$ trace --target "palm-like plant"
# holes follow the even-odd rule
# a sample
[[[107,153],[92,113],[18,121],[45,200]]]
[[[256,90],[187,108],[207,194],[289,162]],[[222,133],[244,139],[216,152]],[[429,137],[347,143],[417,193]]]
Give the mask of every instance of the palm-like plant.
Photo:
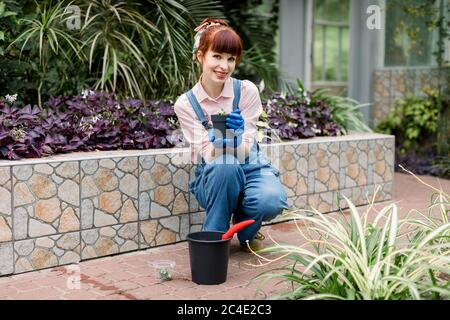
[[[154,68],[152,72],[153,76],[152,81],[147,88],[147,96],[169,96],[174,98],[195,84],[198,78],[198,70],[191,58],[192,54],[194,31],[195,26],[207,17],[218,18],[223,18],[221,11],[223,9],[217,1],[195,0],[174,1],[172,0],[150,0],[145,4],[148,9],[148,18],[153,20],[156,27],[160,32],[155,37],[155,46],[149,51],[149,56],[150,62]]]
[[[61,53],[67,61],[71,61],[74,55],[81,59],[83,59],[78,50],[78,40],[73,35],[69,33],[63,23],[69,16],[62,1],[55,5],[45,2],[42,5],[35,1],[38,12],[38,16],[34,19],[20,19],[19,22],[25,25],[25,28],[19,36],[8,46],[7,50],[16,44],[21,44],[21,52],[30,44],[31,51],[36,51],[39,58],[39,64],[41,73],[37,90],[38,100],[39,106],[42,106],[41,95],[42,97],[42,90],[50,59],[57,56]]]
[[[235,28],[238,33],[242,38],[245,50],[245,57],[241,65],[237,70],[237,75],[243,78],[248,78],[253,81],[263,80],[267,88],[273,91],[278,90],[279,79],[279,71],[276,65],[274,49],[275,45],[275,36],[277,29],[277,23],[278,1],[273,1],[271,13],[263,14],[255,9],[264,2],[261,0],[221,0],[222,5],[227,9],[224,13],[231,26]]]
[[[87,1],[83,0],[81,6],[85,23],[82,29],[82,36],[88,35],[83,44],[83,48],[88,48],[89,63],[90,67],[97,66],[97,70],[91,70],[100,76],[95,86],[103,89],[119,91],[125,95],[136,95],[148,98],[175,97],[197,82],[197,71],[191,58],[192,50],[193,28],[206,16],[222,18],[220,5],[214,1],[199,0],[195,1],[191,0],[178,1],[170,0],[150,0],[140,3],[121,2],[112,0],[103,0]]]
[[[109,91],[119,91],[127,95],[144,97],[143,88],[150,80],[152,66],[149,62],[143,49],[150,47],[155,44],[154,37],[159,32],[153,23],[138,11],[139,5],[122,2],[101,0],[84,1],[80,6],[84,23],[80,31],[83,41],[81,50],[86,50],[89,58],[89,71],[98,76],[94,88]]]
[[[312,95],[327,102],[330,107],[333,120],[342,128],[344,128],[347,133],[350,130],[360,132],[373,132],[373,130],[364,123],[363,116],[360,109],[371,105],[371,103],[366,103],[362,104],[352,98],[339,96],[330,94],[330,89],[322,88],[313,91]]]
[[[32,75],[30,81],[37,87],[39,104],[42,104],[42,96],[47,97],[54,94],[74,94],[81,86],[116,92],[121,96],[135,96],[148,99],[174,98],[194,85],[198,78],[199,68],[192,60],[192,46],[195,26],[206,17],[226,19],[230,9],[223,6],[226,1],[216,0],[149,0],[141,2],[114,0],[81,0],[53,2],[49,0],[34,3],[30,0],[21,0],[21,5],[31,9],[38,8],[39,14],[36,18],[27,18],[21,20],[25,27],[9,47],[19,46],[29,62],[27,73]],[[252,43],[257,45],[248,51],[242,68],[259,73],[266,79],[276,77],[276,68],[270,62],[272,58],[265,53],[267,39],[256,31],[259,24],[252,23],[256,18],[254,17],[243,22],[259,40]],[[67,27],[66,22],[73,18],[72,11],[68,9],[71,4],[79,7],[81,26],[77,31]],[[235,1],[232,10],[239,11],[242,5]],[[247,2],[244,7],[249,11]],[[61,61],[70,62],[64,65]]]
[[[269,263],[284,257],[293,263],[263,273],[255,278],[261,281],[258,291],[262,288],[266,282],[275,279],[291,284],[292,289],[272,298],[303,299],[439,299],[450,297],[450,285],[445,275],[450,273],[449,238],[450,224],[447,219],[438,223],[423,223],[409,218],[399,219],[396,204],[385,206],[369,224],[368,214],[373,204],[373,199],[367,211],[361,215],[349,199],[344,196],[350,209],[351,218],[349,222],[343,217],[329,217],[313,209],[314,216],[305,216],[299,212],[308,210],[298,210],[289,215],[305,225],[306,231],[297,224],[298,230],[306,245],[298,246],[278,243],[257,253],[261,260]],[[447,215],[450,203],[447,195],[441,190],[440,205],[444,207]],[[280,254],[279,258],[271,259],[262,255],[264,253]]]

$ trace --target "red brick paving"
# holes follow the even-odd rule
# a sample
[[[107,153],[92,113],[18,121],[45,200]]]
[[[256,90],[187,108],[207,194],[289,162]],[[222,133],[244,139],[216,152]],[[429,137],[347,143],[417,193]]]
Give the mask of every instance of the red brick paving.
[[[265,267],[255,267],[250,264],[258,264],[258,259],[253,255],[238,251],[238,242],[235,237],[232,241],[227,281],[223,284],[210,286],[194,284],[191,280],[188,252],[188,246],[186,242],[140,251],[82,262],[78,265],[81,273],[79,282],[74,278],[73,268],[67,266],[4,277],[0,277],[0,299],[96,299],[119,300],[147,299],[174,300],[196,299],[247,300],[268,298],[286,289],[286,284],[276,284],[277,280],[272,280],[259,291],[257,289],[261,282],[251,282],[252,278],[262,272],[283,264],[283,259]],[[374,208],[378,210],[388,204],[396,201],[401,216],[413,209],[424,210],[430,203],[431,189],[418,182],[410,174],[394,173],[393,200],[375,204]],[[294,243],[299,243],[298,233],[293,221],[262,227],[263,233],[272,236],[276,241]],[[151,261],[160,258],[174,260],[177,264],[171,281],[160,282],[155,276]],[[447,192],[450,192],[450,181],[427,176],[419,176],[426,182]],[[360,213],[368,207],[357,207]],[[270,238],[266,237],[265,244],[271,244]],[[72,283],[72,289],[68,288],[68,283]]]

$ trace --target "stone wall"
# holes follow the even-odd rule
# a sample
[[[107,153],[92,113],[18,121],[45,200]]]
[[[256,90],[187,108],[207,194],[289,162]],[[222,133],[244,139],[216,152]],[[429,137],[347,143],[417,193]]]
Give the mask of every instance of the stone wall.
[[[397,99],[403,99],[408,94],[419,96],[424,96],[423,88],[428,87],[437,88],[440,80],[441,85],[446,86],[449,82],[450,68],[443,68],[440,73],[438,68],[419,67],[403,68],[395,68],[389,67],[375,70],[374,77],[373,115],[373,121],[375,126],[387,117],[390,109]]]
[[[206,213],[188,189],[189,178],[193,176],[195,167],[187,161],[188,149],[160,149],[158,150],[75,153],[39,159],[29,159],[17,161],[0,161],[0,276],[74,263],[84,260],[183,241],[189,232],[200,230]],[[394,137],[380,134],[352,134],[340,137],[321,137],[286,143],[263,146],[263,150],[280,171],[280,178],[286,189],[291,208],[307,209],[313,207],[324,213],[346,208],[342,195],[348,196],[356,205],[366,204],[366,194],[371,196],[378,184],[382,191],[377,194],[376,201],[391,200],[394,158]]]

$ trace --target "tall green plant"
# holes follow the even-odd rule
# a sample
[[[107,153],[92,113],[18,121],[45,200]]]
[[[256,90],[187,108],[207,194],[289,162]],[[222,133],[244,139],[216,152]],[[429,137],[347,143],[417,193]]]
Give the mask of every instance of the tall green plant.
[[[417,150],[423,146],[424,142],[437,132],[438,126],[438,116],[439,110],[438,101],[439,99],[437,90],[429,89],[425,88],[426,97],[421,97],[413,96],[408,94],[405,99],[396,101],[394,105],[391,109],[386,119],[377,125],[376,131],[388,134],[395,134],[399,143],[402,145],[400,152],[404,155],[408,149]]]
[[[228,7],[224,7],[221,0],[150,0],[139,2],[112,0],[82,0],[44,1],[18,0],[23,11],[20,25],[10,27],[13,35],[6,58],[2,58],[2,69],[11,64],[14,72],[8,72],[8,93],[13,91],[25,95],[31,104],[36,102],[35,94],[41,106],[43,100],[53,95],[68,95],[79,94],[80,89],[89,87],[115,92],[121,96],[135,96],[148,99],[174,98],[194,85],[198,78],[200,70],[191,58],[194,32],[195,26],[207,17],[227,19]],[[265,79],[274,75],[271,64],[261,63],[272,59],[265,52],[260,42],[253,42],[259,45],[247,51],[243,67],[255,74],[261,73]],[[66,22],[73,17],[73,11],[68,10],[70,4],[79,6],[81,15],[81,25],[79,29],[68,28]],[[27,93],[22,85],[27,85],[34,94]],[[235,11],[244,6],[236,2],[234,7]],[[255,25],[253,32],[257,37]],[[20,80],[14,82],[14,77]]]
[[[284,258],[291,262],[283,267],[270,270],[257,276],[254,280],[260,281],[259,290],[270,280],[276,279],[291,285],[291,289],[272,298],[279,299],[335,299],[364,300],[373,299],[388,300],[411,299],[450,299],[450,285],[446,278],[450,272],[450,245],[449,238],[450,224],[447,219],[437,224],[431,223],[420,223],[411,218],[399,219],[397,204],[391,204],[380,210],[370,223],[369,216],[378,188],[367,210],[361,214],[350,200],[344,196],[350,211],[350,219],[325,215],[313,208],[314,216],[305,216],[301,212],[310,210],[297,210],[289,215],[295,219],[299,234],[304,245],[296,245],[275,243],[275,245],[256,252],[262,264],[269,264],[275,260]],[[449,195],[440,190],[440,201],[432,204],[441,206],[443,214],[447,214],[450,207]],[[265,253],[277,254],[278,258],[268,258]]]
[[[244,44],[245,56],[241,65],[237,70],[237,75],[243,78],[248,78],[254,81],[264,80],[265,86],[272,91],[278,90],[278,85],[279,71],[276,64],[275,45],[275,37],[278,27],[278,0],[269,1],[259,0],[220,0],[225,9],[224,13],[231,26],[235,28],[238,33],[242,38]],[[268,3],[270,8],[270,12],[262,13],[259,9],[263,3]]]
[[[144,98],[143,86],[150,81],[149,77],[152,73],[152,66],[149,62],[143,49],[155,45],[154,36],[159,30],[143,15],[139,11],[138,4],[133,5],[123,2],[96,0],[92,1],[85,1],[80,5],[83,23],[80,34],[84,39],[80,50],[85,50],[89,60],[89,72],[94,74],[97,79],[94,88],[113,92],[118,91],[126,95]]]
[[[447,156],[450,152],[450,139],[448,135],[450,128],[450,105],[444,101],[449,99],[450,93],[450,89],[448,85],[450,78],[448,71],[443,67],[450,62],[445,60],[445,48],[446,42],[450,41],[450,23],[449,19],[450,15],[450,7],[447,3],[447,13],[445,13],[445,0],[425,0],[418,3],[406,3],[401,6],[408,18],[414,20],[418,18],[427,18],[426,24],[429,31],[437,30],[436,51],[432,53],[436,58],[438,69],[438,98],[437,102],[438,110],[437,150],[440,155]],[[417,36],[420,30],[414,26],[406,28],[409,38],[415,43],[419,42]]]
[[[26,27],[15,40],[9,45],[7,49],[16,44],[20,44],[20,59],[22,52],[28,45],[32,53],[36,54],[39,58],[38,62],[40,74],[37,90],[38,104],[42,108],[42,90],[48,69],[50,59],[57,56],[61,53],[68,62],[72,62],[73,54],[82,59],[78,50],[78,40],[71,34],[67,30],[63,23],[68,16],[62,1],[53,6],[51,2],[44,2],[42,5],[35,1],[38,12],[38,17],[34,19],[21,19],[18,21]]]

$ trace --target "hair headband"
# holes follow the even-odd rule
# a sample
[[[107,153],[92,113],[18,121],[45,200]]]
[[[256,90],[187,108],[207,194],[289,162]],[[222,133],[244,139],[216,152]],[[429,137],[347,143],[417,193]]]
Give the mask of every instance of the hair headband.
[[[206,22],[204,23],[203,23],[193,30],[197,32],[196,33],[194,37],[194,39],[193,52],[192,50],[193,55],[192,59],[194,60],[196,59],[196,55],[200,42],[201,37],[205,30],[212,26],[219,26],[224,24],[213,22]]]

